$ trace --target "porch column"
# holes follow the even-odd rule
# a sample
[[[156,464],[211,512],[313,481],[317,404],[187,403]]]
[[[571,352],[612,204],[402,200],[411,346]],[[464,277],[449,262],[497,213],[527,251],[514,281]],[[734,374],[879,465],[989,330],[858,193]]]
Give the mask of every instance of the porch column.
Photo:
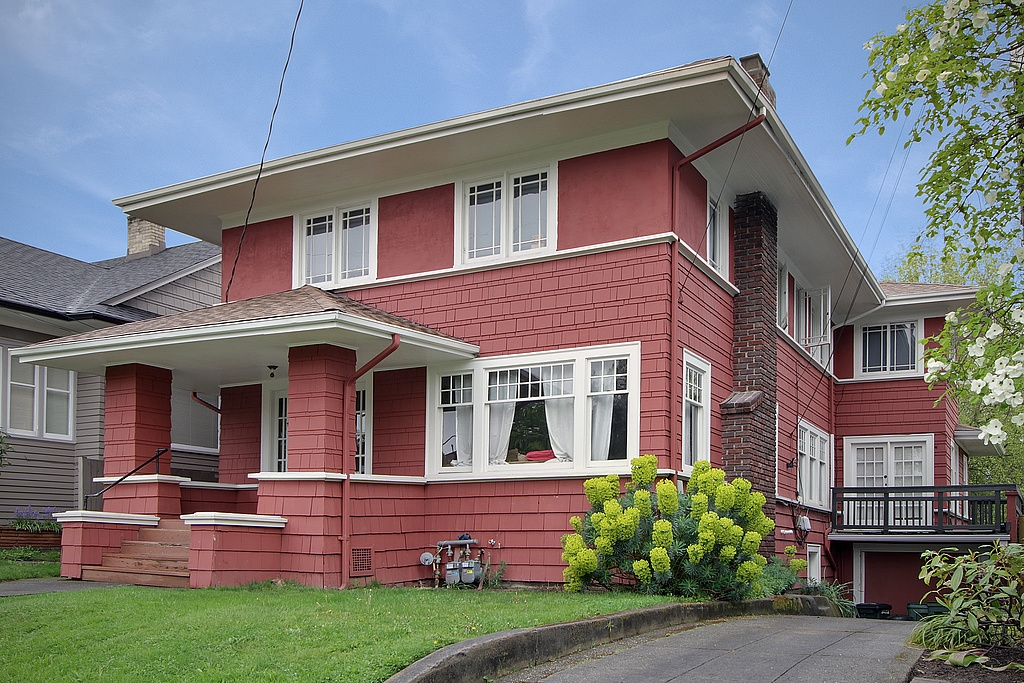
[[[111,483],[151,458],[159,448],[171,448],[171,370],[137,364],[109,367],[106,372],[104,450],[104,485]],[[180,515],[180,478],[170,476],[170,450],[159,459],[159,472],[153,462],[127,480],[115,486],[104,494],[104,512],[109,512],[175,516]]]
[[[343,472],[343,460],[344,448],[343,431],[344,420],[350,421],[348,433],[354,434],[354,407],[344,405],[344,383],[354,373],[356,361],[355,351],[329,345],[311,345],[289,349],[288,390],[288,471]]]
[[[255,385],[225,387],[221,389],[220,439],[219,464],[219,483],[242,484],[251,483],[247,475],[261,471],[261,429],[262,385]]]

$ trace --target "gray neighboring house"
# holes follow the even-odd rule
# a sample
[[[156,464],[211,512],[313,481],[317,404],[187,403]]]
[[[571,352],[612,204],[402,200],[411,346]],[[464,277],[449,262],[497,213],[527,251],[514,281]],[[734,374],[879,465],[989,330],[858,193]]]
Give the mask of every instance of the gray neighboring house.
[[[102,476],[104,377],[22,364],[10,356],[10,349],[46,339],[208,306],[221,302],[221,247],[200,241],[166,249],[163,227],[130,217],[128,227],[128,255],[90,264],[0,237],[0,429],[10,434],[10,463],[0,471],[0,525],[13,517],[15,508],[101,509],[103,503],[97,498],[86,500],[85,495],[101,488],[92,478]],[[217,414],[191,400],[190,394],[175,392],[172,398],[172,470],[197,480],[216,480],[218,437]]]

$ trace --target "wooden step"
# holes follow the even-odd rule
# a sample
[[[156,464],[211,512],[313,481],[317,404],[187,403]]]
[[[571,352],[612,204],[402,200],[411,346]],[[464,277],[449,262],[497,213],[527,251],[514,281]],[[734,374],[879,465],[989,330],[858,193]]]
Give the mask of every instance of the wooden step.
[[[162,559],[187,559],[189,554],[190,546],[174,543],[165,543],[157,541],[122,541],[120,554],[142,557]]]
[[[138,541],[150,541],[174,544],[180,544],[188,547],[190,540],[190,531],[187,529],[167,528],[161,527],[148,527],[139,530]]]
[[[122,568],[95,566],[87,566],[82,568],[82,580],[129,584],[147,586],[175,588],[189,588],[189,571],[163,571],[159,573],[155,573],[140,569]]]
[[[170,571],[175,572],[188,572],[188,559],[166,559],[142,558],[119,553],[102,556],[102,567],[142,569],[152,572]]]

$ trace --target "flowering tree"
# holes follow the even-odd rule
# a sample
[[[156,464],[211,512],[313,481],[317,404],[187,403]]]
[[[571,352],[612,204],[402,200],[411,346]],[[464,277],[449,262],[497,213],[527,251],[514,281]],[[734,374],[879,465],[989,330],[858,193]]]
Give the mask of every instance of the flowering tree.
[[[932,383],[947,382],[948,389],[963,402],[981,403],[998,413],[982,426],[984,442],[1005,443],[1007,422],[1024,427],[1024,249],[1021,245],[1021,201],[1024,190],[1024,30],[1024,0],[949,0],[933,2],[912,10],[892,35],[879,34],[864,46],[870,50],[869,70],[874,86],[865,97],[858,129],[850,139],[874,129],[884,134],[886,122],[905,117],[913,119],[907,145],[932,136],[938,144],[922,174],[917,193],[926,200],[927,237],[942,236],[946,253],[957,254],[968,265],[981,261],[987,255],[998,254],[1001,260],[994,282],[980,290],[976,304],[948,316],[946,329],[926,353],[927,380]]]

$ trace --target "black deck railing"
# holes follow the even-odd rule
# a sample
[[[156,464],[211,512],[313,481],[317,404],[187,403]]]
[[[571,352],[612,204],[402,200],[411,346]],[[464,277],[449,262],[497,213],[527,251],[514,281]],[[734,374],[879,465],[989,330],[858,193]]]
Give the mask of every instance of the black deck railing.
[[[87,499],[102,496],[102,494],[125,481],[127,478],[136,474],[148,465],[155,461],[156,465],[155,469],[157,474],[159,474],[159,460],[160,456],[168,452],[170,448],[157,448],[154,456],[139,465],[131,471],[122,476],[117,480],[96,493],[86,494],[85,498]]]
[[[1012,528],[1022,513],[1020,493],[1014,484],[929,487],[834,487],[832,494],[832,531],[860,531],[885,534],[914,532],[940,534],[946,533],[1009,534],[1015,538],[1017,533]]]

